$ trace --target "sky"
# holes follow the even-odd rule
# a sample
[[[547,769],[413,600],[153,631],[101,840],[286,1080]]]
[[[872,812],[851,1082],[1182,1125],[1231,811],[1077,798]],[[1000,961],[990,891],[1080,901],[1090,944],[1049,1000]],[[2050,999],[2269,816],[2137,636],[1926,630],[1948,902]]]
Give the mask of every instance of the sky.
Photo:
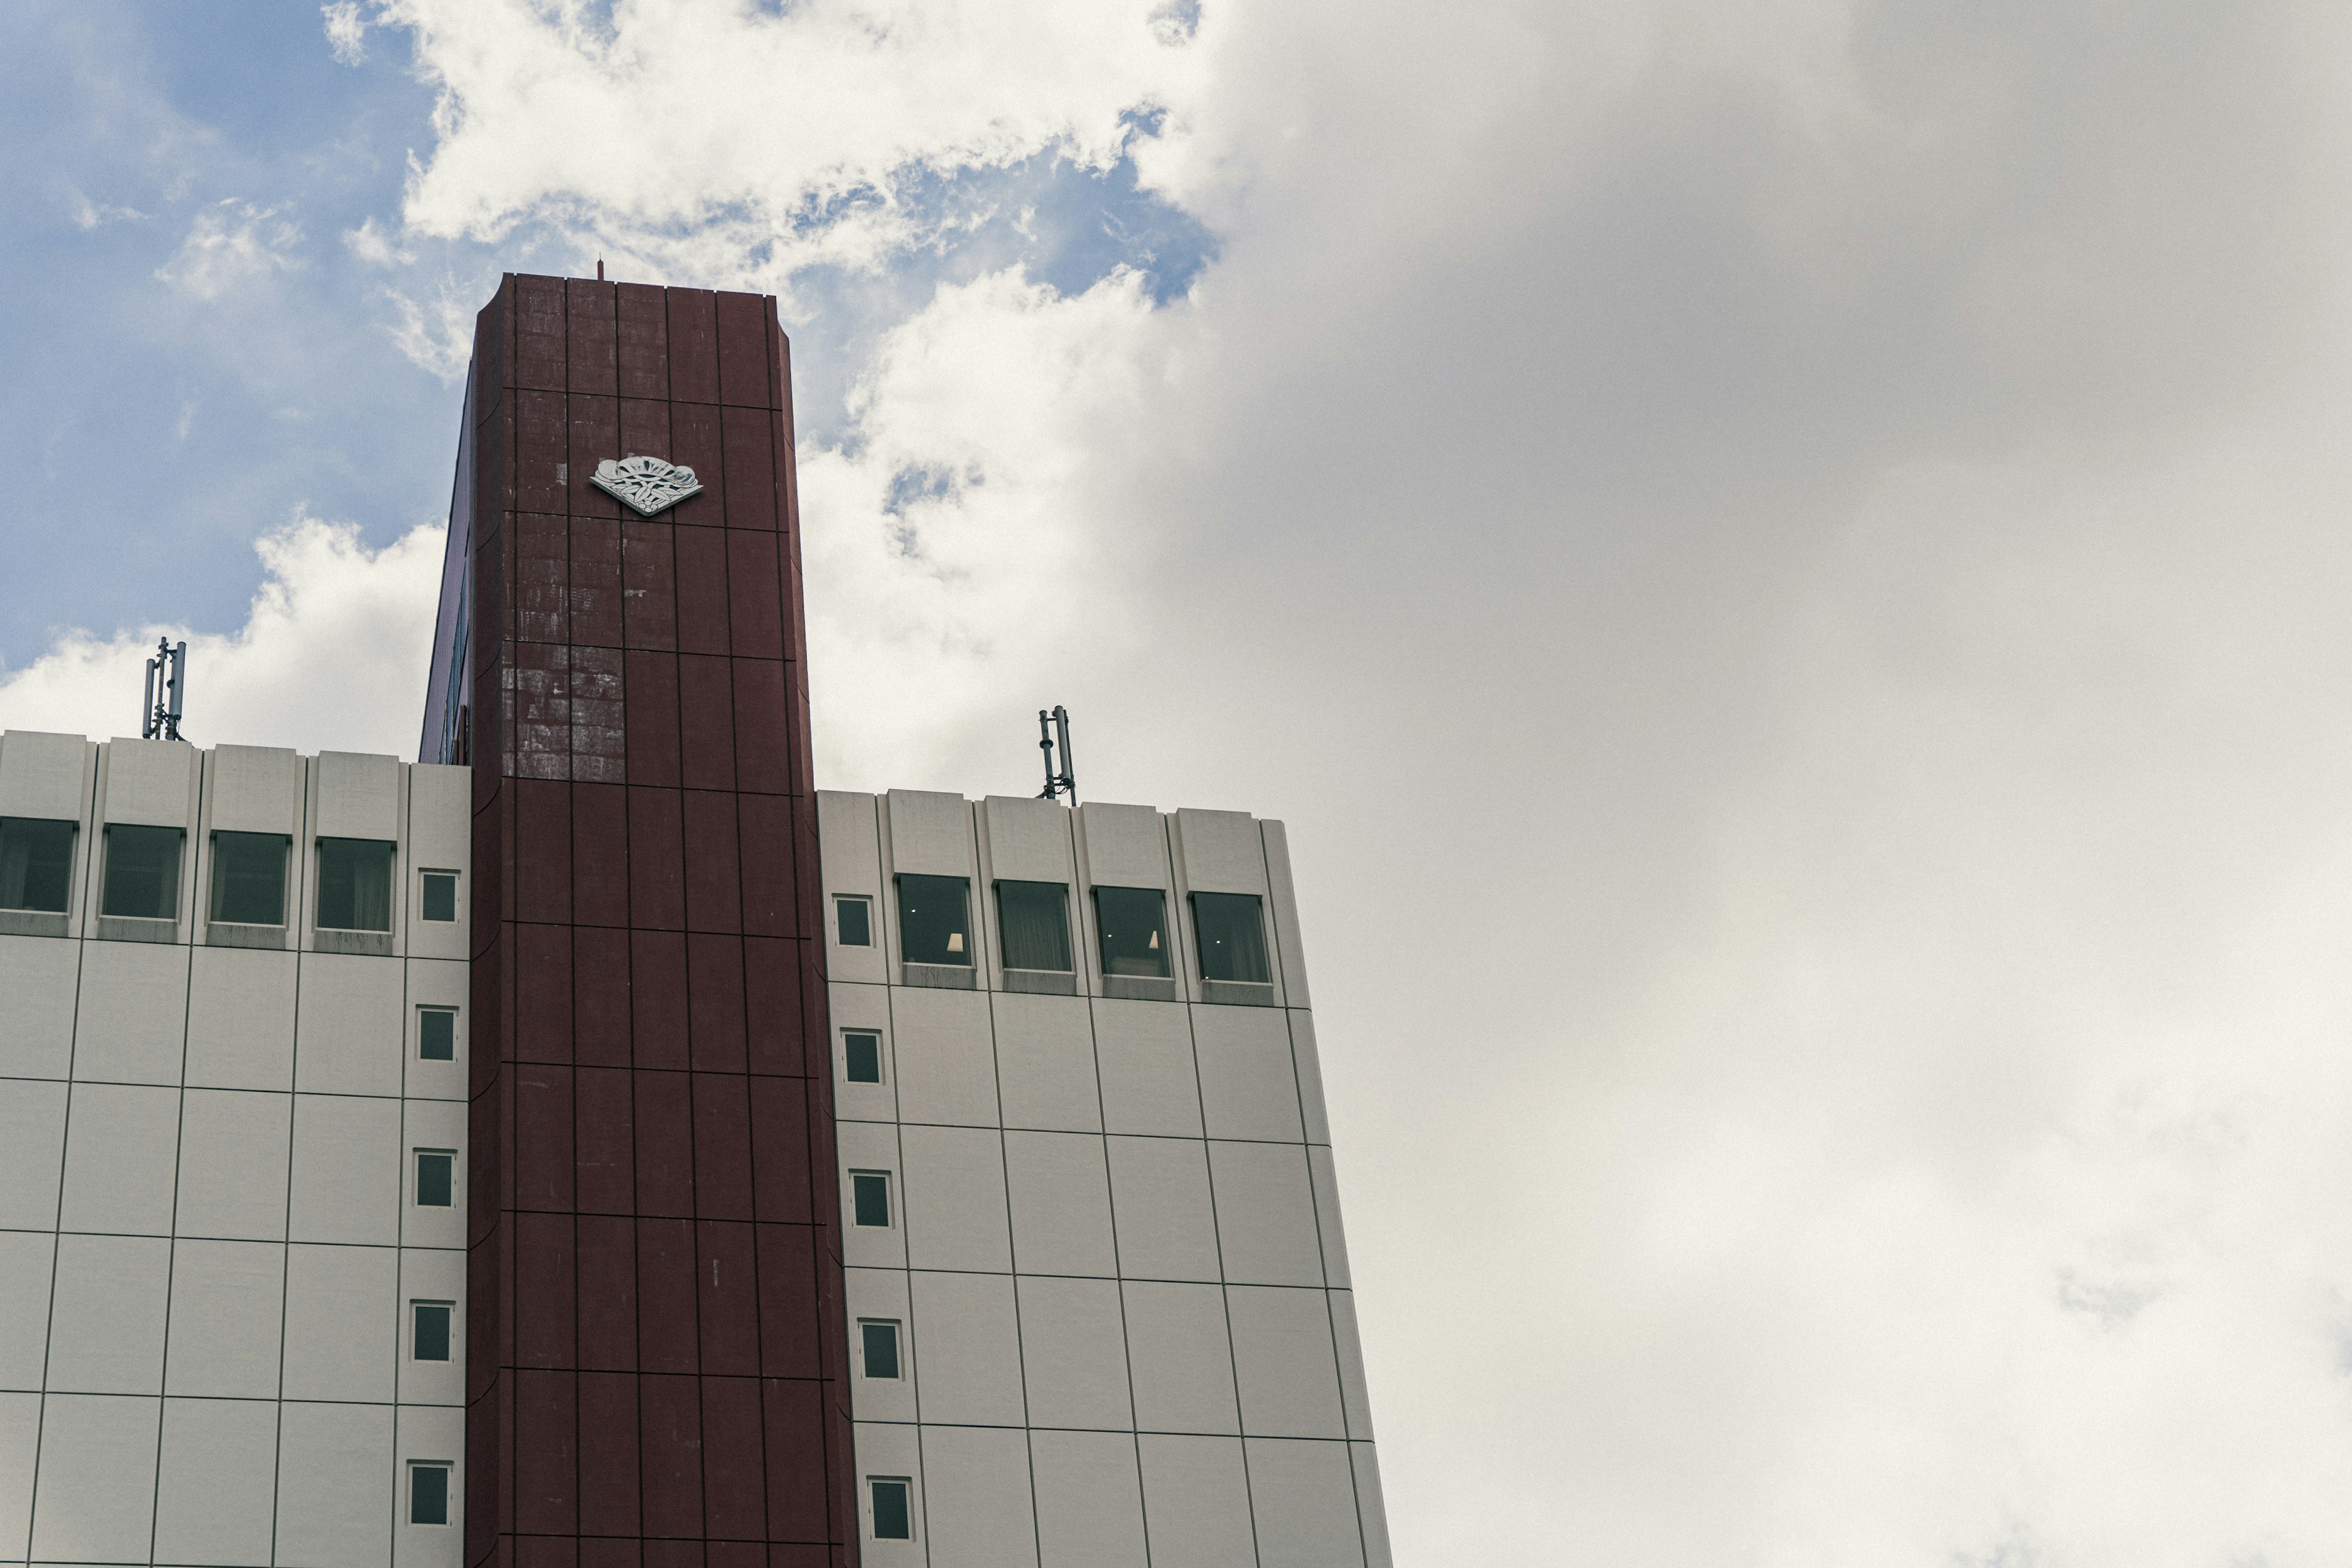
[[[0,726],[121,733],[155,635],[191,637],[194,739],[413,751],[470,317],[506,269],[773,291],[794,344],[820,783],[1034,794],[1035,709],[1068,704],[1085,798],[1248,809],[1289,824],[1397,1561],[1711,1568],[2290,1568],[2352,1552],[2352,646],[2349,15],[2331,5],[1879,0],[373,0],[245,8],[0,0],[18,64],[4,101],[0,426],[19,500],[0,527]]]

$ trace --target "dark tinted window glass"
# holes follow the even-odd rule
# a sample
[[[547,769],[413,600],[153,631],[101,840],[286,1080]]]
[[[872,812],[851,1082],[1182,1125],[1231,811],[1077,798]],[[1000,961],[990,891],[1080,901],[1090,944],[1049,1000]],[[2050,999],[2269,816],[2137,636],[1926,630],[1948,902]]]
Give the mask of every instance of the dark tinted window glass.
[[[68,821],[14,818],[0,820],[0,908],[63,913],[68,907],[73,843],[78,825]]]
[[[445,872],[425,872],[422,878],[421,919],[428,921],[453,922],[457,920],[457,875]]]
[[[1067,972],[1073,969],[1068,932],[1066,888],[1063,884],[1020,881],[999,881],[996,885],[1003,961],[1005,968]]]
[[[875,1536],[879,1540],[911,1540],[911,1530],[908,1483],[902,1480],[877,1480],[871,1481]]]
[[[1103,969],[1106,975],[1165,977],[1171,973],[1165,927],[1164,898],[1160,890],[1103,887],[1094,889]]]
[[[419,1058],[424,1060],[454,1061],[456,1014],[452,1011],[426,1010],[420,1013],[419,1023]]]
[[[900,1377],[898,1355],[898,1333],[897,1325],[888,1323],[866,1323],[861,1326],[866,1376],[894,1379]]]
[[[394,845],[386,842],[331,838],[320,839],[320,881],[317,923],[322,929],[374,931],[391,931],[391,877]]]
[[[907,874],[898,877],[901,925],[902,961],[915,963],[970,965],[971,962],[969,925],[968,881],[964,879]]]
[[[880,1043],[878,1034],[851,1032],[845,1035],[847,1080],[854,1083],[878,1084],[882,1081]]]
[[[214,836],[211,921],[277,926],[285,924],[286,865],[290,840],[285,836],[217,831]]]
[[[101,913],[107,916],[166,920],[176,919],[178,881],[183,835],[178,828],[111,825],[105,829],[106,867]]]
[[[887,1227],[891,1223],[887,1176],[879,1173],[852,1173],[854,1221],[858,1226]]]
[[[446,1362],[450,1360],[450,1338],[452,1309],[449,1305],[418,1303],[414,1306],[414,1359],[423,1362]]]
[[[1207,980],[1265,984],[1271,982],[1260,900],[1256,895],[1195,893],[1192,897],[1202,976]]]
[[[454,1156],[445,1152],[421,1152],[416,1155],[416,1204],[420,1206],[452,1206]]]
[[[870,901],[861,898],[844,898],[836,900],[840,943],[845,946],[870,946],[872,942],[870,924]]]
[[[412,1486],[410,1522],[420,1524],[448,1524],[449,1471],[447,1467],[417,1465],[411,1468]]]

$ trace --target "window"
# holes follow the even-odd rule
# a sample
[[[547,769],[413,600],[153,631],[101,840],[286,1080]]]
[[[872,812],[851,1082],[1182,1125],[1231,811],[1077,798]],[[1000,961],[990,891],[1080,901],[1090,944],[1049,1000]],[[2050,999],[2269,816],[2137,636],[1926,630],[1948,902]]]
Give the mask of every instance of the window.
[[[1191,895],[1203,980],[1264,984],[1271,982],[1260,900],[1257,896],[1204,892]]]
[[[896,1380],[901,1377],[899,1352],[899,1324],[894,1321],[861,1321],[859,1327],[864,1375],[869,1378]]]
[[[1160,889],[1101,887],[1094,889],[1103,972],[1105,975],[1165,977],[1171,974],[1165,930],[1164,897]]]
[[[862,897],[840,897],[835,900],[839,941],[842,946],[867,947],[872,945],[870,912],[870,900]]]
[[[0,819],[0,909],[61,913],[67,911],[71,876],[72,849],[78,825],[70,821],[20,818]]]
[[[448,1207],[453,1205],[455,1154],[450,1152],[418,1151],[415,1154],[415,1202],[418,1206]]]
[[[176,828],[110,824],[105,830],[106,864],[101,910],[103,916],[175,921],[183,830]]]
[[[431,1061],[454,1061],[457,1014],[453,1009],[425,1008],[420,1011],[418,1029],[418,1055],[420,1059]]]
[[[286,870],[290,840],[287,836],[221,831],[213,834],[214,855],[210,920],[216,922],[278,926],[285,925]]]
[[[320,929],[389,932],[391,929],[391,879],[394,845],[387,842],[322,837],[319,842],[320,879],[316,922]]]
[[[891,1223],[889,1180],[887,1173],[855,1171],[851,1173],[854,1224],[862,1227],[888,1227]]]
[[[971,963],[969,926],[968,882],[966,879],[908,874],[898,877],[902,961],[910,963],[969,966]]]
[[[877,1084],[882,1083],[881,1044],[879,1034],[865,1031],[845,1031],[844,1039],[847,1082],[855,1083]]]
[[[911,1540],[910,1481],[907,1479],[890,1478],[868,1478],[876,1540]]]
[[[409,1522],[415,1524],[446,1525],[451,1522],[449,1516],[451,1467],[446,1464],[412,1463],[410,1469],[410,1496]]]
[[[413,1302],[412,1356],[418,1362],[447,1363],[450,1359],[454,1303]]]
[[[421,874],[421,920],[435,922],[454,922],[457,920],[457,873],[451,871],[427,870]]]
[[[1001,880],[996,883],[1003,963],[1005,968],[1069,973],[1073,968],[1068,931],[1066,887],[1059,883]]]

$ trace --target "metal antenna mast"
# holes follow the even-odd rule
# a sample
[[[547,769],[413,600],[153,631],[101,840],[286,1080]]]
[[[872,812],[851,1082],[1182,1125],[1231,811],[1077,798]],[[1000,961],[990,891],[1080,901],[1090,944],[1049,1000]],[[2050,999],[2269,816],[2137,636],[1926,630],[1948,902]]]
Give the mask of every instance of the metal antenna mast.
[[[1045,786],[1039,798],[1052,799],[1066,794],[1076,805],[1076,790],[1069,730],[1069,718],[1065,707],[1057,705],[1050,710],[1040,710],[1041,750],[1044,755]],[[1057,740],[1060,763],[1058,772],[1055,765]]]
[[[186,642],[173,645],[168,639],[159,639],[157,654],[145,662],[145,692],[142,700],[142,739],[182,740],[178,728],[183,715],[186,679]]]

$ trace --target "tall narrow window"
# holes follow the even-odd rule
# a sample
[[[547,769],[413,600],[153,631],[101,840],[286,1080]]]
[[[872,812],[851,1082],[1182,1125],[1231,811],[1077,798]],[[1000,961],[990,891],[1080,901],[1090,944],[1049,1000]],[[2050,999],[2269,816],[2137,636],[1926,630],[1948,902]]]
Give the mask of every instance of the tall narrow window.
[[[424,921],[431,922],[454,922],[457,920],[457,874],[454,872],[427,870],[421,874],[420,916]]]
[[[453,1303],[413,1302],[412,1356],[418,1362],[447,1363],[451,1358]]]
[[[221,831],[213,834],[213,868],[210,920],[215,922],[279,926],[285,925],[287,868],[290,840],[287,836]]]
[[[877,1540],[911,1540],[910,1481],[906,1479],[869,1478],[874,1535]]]
[[[1006,969],[1069,973],[1073,969],[1068,927],[1066,886],[1059,883],[1001,880],[996,883],[1003,963]]]
[[[879,1084],[883,1081],[881,1060],[881,1040],[877,1032],[845,1030],[844,1040],[846,1080],[851,1083]]]
[[[176,920],[178,906],[177,895],[184,834],[180,828],[110,824],[105,830],[105,873],[100,913],[104,916],[156,920]]]
[[[0,818],[0,910],[66,913],[70,886],[72,852],[78,825],[70,821],[23,818]]]
[[[854,1224],[861,1227],[888,1227],[891,1223],[889,1179],[886,1172],[851,1172]]]
[[[1163,893],[1158,889],[1097,886],[1094,892],[1104,974],[1115,976],[1166,977],[1171,974]]]
[[[453,1205],[455,1153],[448,1152],[418,1151],[415,1155],[415,1204],[422,1207],[448,1207]]]
[[[419,1011],[418,1032],[418,1056],[422,1061],[454,1061],[457,1014],[454,1010],[442,1008],[424,1008]]]
[[[862,897],[837,897],[835,901],[839,942],[845,947],[867,947],[872,945],[870,900]]]
[[[408,1520],[413,1524],[445,1525],[450,1523],[451,1467],[446,1464],[413,1463],[410,1468],[410,1503]]]
[[[902,873],[898,879],[903,961],[909,963],[969,966],[972,963],[970,937],[969,885],[966,879]]]
[[[388,932],[391,929],[392,866],[394,846],[389,842],[323,837],[318,841],[320,875],[317,923],[320,929]]]
[[[1191,895],[1203,980],[1264,984],[1271,981],[1260,898],[1256,896],[1202,892]]]
[[[886,1321],[860,1321],[860,1346],[864,1375],[869,1378],[896,1380],[901,1377],[899,1349],[899,1326],[898,1322]]]

